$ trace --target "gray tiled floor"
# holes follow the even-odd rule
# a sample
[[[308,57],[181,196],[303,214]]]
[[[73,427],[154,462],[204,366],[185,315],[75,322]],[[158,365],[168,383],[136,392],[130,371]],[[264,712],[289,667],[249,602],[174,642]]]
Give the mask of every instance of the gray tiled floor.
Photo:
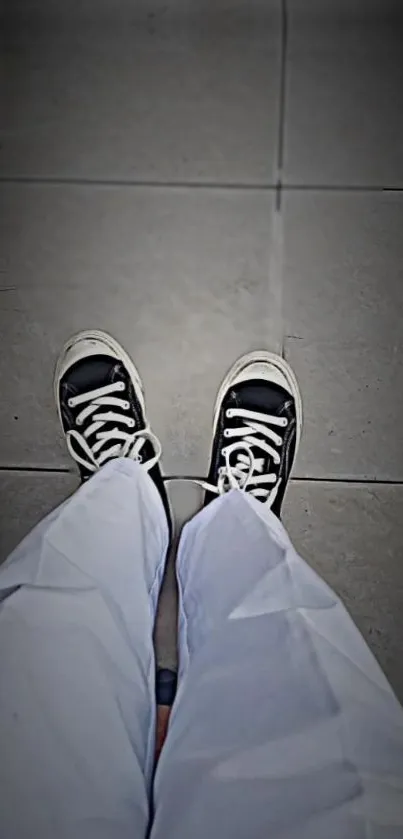
[[[397,139],[403,133],[403,105],[401,32],[390,28],[366,27],[361,22],[349,27],[331,28],[293,29],[290,44],[287,83],[285,168],[285,183],[299,185],[308,184],[347,186],[403,187],[403,160]]]
[[[284,319],[286,356],[294,367],[300,380],[305,402],[305,433],[297,468],[298,476],[390,480],[401,480],[403,473],[403,431],[398,420],[403,408],[403,370],[401,360],[403,293],[402,273],[403,255],[403,201],[400,192],[288,192],[285,199],[285,222]]]
[[[10,290],[2,294],[0,316],[2,338],[9,350],[0,356],[0,371],[5,390],[0,407],[0,462],[20,466],[68,466],[69,459],[59,432],[49,378],[61,345],[70,333],[91,326],[105,328],[120,339],[134,357],[144,378],[151,419],[165,447],[164,465],[169,472],[203,473],[208,452],[212,405],[221,377],[236,356],[266,340],[278,315],[277,300],[268,277],[273,195],[271,191],[95,187],[7,184],[2,191],[5,267],[0,283]]]
[[[5,72],[7,87],[6,113],[7,125],[0,164],[2,175],[114,180],[274,183],[279,100],[280,44],[277,3],[269,0],[265,11],[262,3],[252,3],[247,29],[237,18],[237,3],[221,3],[206,16],[186,12],[183,3],[162,4],[143,9],[136,4],[125,4],[119,13],[106,5],[69,3],[67,13],[52,11],[53,4],[39,17],[26,9],[17,14],[10,9],[6,31]]]
[[[191,474],[205,471],[213,396],[224,372],[236,355],[261,345],[283,351],[296,369],[305,399],[305,434],[288,499],[285,517],[299,549],[342,595],[402,698],[400,656],[403,634],[401,617],[400,512],[403,479],[401,317],[403,301],[401,228],[403,219],[401,10],[395,0],[269,0],[229,0],[129,2],[82,0],[64,4],[46,0],[17,0],[4,11],[4,100],[0,160],[0,373],[3,393],[0,402],[1,559],[42,514],[77,485],[58,428],[52,400],[51,373],[61,343],[74,331],[91,325],[111,330],[135,357],[144,377],[151,419],[163,442],[165,471]],[[174,584],[170,574],[157,633],[161,662],[174,662]],[[198,497],[175,485],[172,491],[179,525],[197,505]]]

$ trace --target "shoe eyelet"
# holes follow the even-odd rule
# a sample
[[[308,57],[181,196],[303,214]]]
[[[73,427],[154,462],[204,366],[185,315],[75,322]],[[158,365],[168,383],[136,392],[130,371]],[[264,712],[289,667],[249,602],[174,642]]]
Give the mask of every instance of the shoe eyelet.
[[[118,384],[119,386],[119,390],[122,391],[125,389],[125,383],[122,381],[121,380]]]
[[[227,418],[231,418],[233,415],[232,409],[227,409],[225,413],[225,414]]]
[[[224,429],[223,434],[224,437],[228,438],[229,434],[228,429]]]
[[[130,419],[130,423],[129,426],[130,428],[134,428],[135,426],[135,421],[134,419]]]
[[[140,453],[137,457],[137,462],[140,464],[144,463],[143,462],[143,457]]]
[[[73,398],[69,398],[67,403],[70,408],[74,407],[74,402]]]
[[[81,426],[83,425],[83,421],[79,418],[77,418],[76,423],[76,425],[80,427]]]
[[[125,410],[129,410],[130,406],[130,405],[129,401],[125,401],[123,404],[123,409]]]
[[[225,456],[226,452],[227,452],[227,448],[225,447],[221,449],[221,456]]]

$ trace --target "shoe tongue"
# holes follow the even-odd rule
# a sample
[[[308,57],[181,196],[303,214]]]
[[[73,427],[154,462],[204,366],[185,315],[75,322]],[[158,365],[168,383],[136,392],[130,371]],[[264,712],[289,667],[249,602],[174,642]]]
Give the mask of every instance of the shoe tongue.
[[[69,385],[78,393],[89,392],[112,383],[119,378],[120,363],[116,360],[112,359],[108,356],[97,356],[97,358],[91,357],[87,359],[83,359],[76,363],[74,367],[69,370],[68,375]]]
[[[242,382],[232,386],[229,397],[229,404],[234,407],[276,415],[280,413],[285,401],[289,398],[289,394],[279,385],[272,383],[270,385],[270,395],[266,383],[259,380],[253,380],[246,383]]]

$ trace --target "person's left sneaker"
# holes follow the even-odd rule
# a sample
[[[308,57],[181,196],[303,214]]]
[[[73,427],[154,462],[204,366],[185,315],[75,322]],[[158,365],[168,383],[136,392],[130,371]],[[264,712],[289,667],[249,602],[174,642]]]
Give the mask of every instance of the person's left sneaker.
[[[132,360],[118,342],[106,333],[96,330],[88,330],[71,338],[64,347],[56,366],[54,381],[55,398],[69,453],[78,465],[82,481],[85,481],[110,460],[119,457],[126,457],[140,462],[149,473],[159,492],[166,512],[170,534],[172,533],[172,521],[170,507],[159,464],[162,449],[159,440],[151,430],[146,417],[144,396],[141,378]]]
[[[302,431],[302,400],[295,374],[284,359],[265,350],[248,353],[237,360],[226,376],[219,390],[215,408],[211,457],[207,481],[198,481],[206,490],[204,505],[209,504],[216,496],[236,488],[248,493],[264,505],[280,518],[282,504],[297,452]]]

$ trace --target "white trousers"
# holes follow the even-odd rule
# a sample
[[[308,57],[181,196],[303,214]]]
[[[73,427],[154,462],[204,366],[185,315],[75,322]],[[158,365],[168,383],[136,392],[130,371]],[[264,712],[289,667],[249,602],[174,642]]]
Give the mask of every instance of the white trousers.
[[[216,500],[185,526],[177,561],[180,600],[179,637],[180,659],[179,686],[167,737],[152,789],[155,716],[152,630],[168,537],[161,499],[148,474],[134,462],[118,460],[107,465],[27,537],[0,570],[0,836],[9,839],[143,839],[150,828],[152,839],[393,839],[403,836],[403,713],[378,665],[335,594],[297,555],[279,521],[253,498],[236,490]]]

